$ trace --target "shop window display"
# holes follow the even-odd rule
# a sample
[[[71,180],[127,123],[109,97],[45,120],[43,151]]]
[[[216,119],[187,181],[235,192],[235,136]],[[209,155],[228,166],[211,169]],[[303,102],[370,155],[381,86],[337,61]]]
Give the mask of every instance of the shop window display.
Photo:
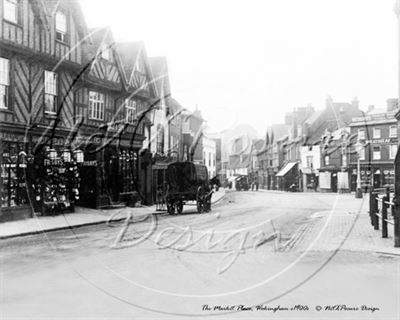
[[[36,207],[41,207],[41,211],[45,214],[50,212],[51,214],[61,213],[65,210],[74,211],[74,204],[79,198],[79,187],[80,181],[78,168],[76,160],[73,154],[68,150],[58,151],[51,148],[46,148],[40,159],[38,156],[39,162],[38,171],[34,184]]]
[[[25,152],[23,144],[15,143],[4,143],[4,141],[2,146],[0,175],[1,183],[1,207],[12,207],[29,205],[29,199],[27,187],[27,173],[28,161],[32,160]]]
[[[134,152],[130,151],[131,152],[127,151],[123,150],[125,151],[120,152],[119,159],[119,165],[121,172],[120,171],[121,176],[122,188],[122,192],[129,192],[134,191],[134,180],[136,180],[136,168],[137,156]]]

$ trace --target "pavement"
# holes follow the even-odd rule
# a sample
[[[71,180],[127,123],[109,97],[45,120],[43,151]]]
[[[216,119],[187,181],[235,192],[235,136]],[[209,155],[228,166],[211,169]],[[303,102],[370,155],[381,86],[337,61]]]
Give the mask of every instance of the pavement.
[[[69,213],[53,216],[38,216],[28,219],[6,222],[0,224],[0,239],[4,239],[30,235],[80,227],[125,220],[130,214],[134,217],[139,217],[151,214],[165,214],[167,211],[156,211],[156,205],[152,206],[126,207],[115,209],[109,209],[105,210],[77,207],[76,208],[74,213]],[[216,204],[218,202],[224,197],[226,192],[222,187],[216,192],[212,195],[212,204]]]
[[[299,252],[310,251],[314,251],[319,252],[341,250],[379,253],[393,255],[400,255],[400,248],[394,248],[394,226],[388,223],[388,238],[382,238],[381,221],[380,224],[380,230],[375,230],[370,221],[369,212],[369,196],[364,194],[364,199],[354,199],[354,194],[342,194],[331,210],[316,212],[309,218],[307,222],[298,228],[289,241],[284,244],[284,251],[295,251]],[[393,217],[389,212],[389,219]]]

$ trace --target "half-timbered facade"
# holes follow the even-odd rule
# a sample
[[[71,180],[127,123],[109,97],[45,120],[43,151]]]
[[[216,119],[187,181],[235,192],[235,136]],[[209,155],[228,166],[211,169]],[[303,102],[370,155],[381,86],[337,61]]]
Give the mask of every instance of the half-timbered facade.
[[[78,2],[74,0],[0,0],[0,124],[1,204],[0,221],[32,216],[33,212],[45,213],[68,209],[74,210],[74,204],[92,207],[110,206],[115,202],[124,202],[138,192],[143,202],[151,202],[151,158],[146,150],[150,142],[151,110],[157,91],[151,84],[152,75],[144,49],[130,46],[122,58],[109,28],[87,30]]]
[[[109,28],[90,30],[91,42],[85,46],[85,58],[87,62],[84,79],[84,84],[76,91],[76,122],[79,126],[79,133],[76,141],[84,151],[84,161],[81,170],[81,175],[85,182],[81,184],[81,205],[92,207],[105,207],[132,197],[136,191],[142,196],[142,201],[146,202],[146,198],[141,191],[143,187],[139,181],[140,173],[140,151],[143,147],[145,120],[139,122],[138,111],[144,110],[150,102],[138,99],[131,88],[131,81],[126,75],[126,67],[123,63],[117,46]]]
[[[74,122],[74,85],[80,83],[83,58],[82,45],[86,40],[87,30],[78,4],[74,1],[0,0],[0,99],[0,130],[1,150],[0,154],[1,170],[1,211],[0,221],[31,215],[33,210],[41,210],[45,202],[54,204],[60,200],[68,207],[70,202],[64,177],[60,177],[56,163],[64,161],[59,157],[66,147],[65,138]],[[49,150],[53,150],[51,164],[44,161],[49,155]],[[52,188],[59,177],[61,188]]]
[[[118,51],[120,55],[126,80],[126,96],[119,98],[116,114],[117,121],[125,121],[127,134],[129,138],[129,148],[137,150],[139,156],[138,171],[138,182],[135,190],[139,192],[141,200],[148,204],[154,201],[151,190],[152,179],[151,162],[151,129],[154,122],[154,115],[158,104],[157,89],[153,81],[153,75],[144,44],[143,42],[126,42],[117,44]],[[140,146],[140,151],[137,147]]]

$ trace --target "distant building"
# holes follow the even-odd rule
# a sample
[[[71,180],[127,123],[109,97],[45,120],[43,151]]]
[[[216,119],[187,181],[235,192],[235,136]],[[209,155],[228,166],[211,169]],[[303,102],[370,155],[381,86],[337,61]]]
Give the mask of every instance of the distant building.
[[[222,184],[227,184],[228,180],[228,176],[232,176],[232,169],[237,168],[234,166],[232,161],[237,161],[230,158],[233,152],[232,148],[232,144],[236,138],[241,136],[245,136],[252,140],[257,137],[257,132],[254,128],[249,125],[245,124],[240,124],[234,127],[220,132],[212,133],[208,133],[208,137],[217,140],[217,160],[216,162],[218,170],[217,172],[220,180]],[[246,159],[246,156],[241,158]],[[235,156],[232,158],[236,158]]]
[[[228,179],[238,175],[248,175],[249,173],[251,156],[252,146],[252,139],[247,135],[241,135],[231,140],[230,145],[229,143],[230,148],[228,165],[226,170]]]
[[[331,132],[327,130],[321,138],[320,146],[321,154],[320,159],[321,165],[319,169],[319,190],[327,192],[350,192],[350,174],[349,167],[350,147],[355,141],[350,135],[350,127],[343,127]]]
[[[395,115],[397,111],[397,103],[396,99],[387,99],[387,108],[380,109],[376,109],[371,105],[368,110],[363,116],[354,118],[350,126],[352,136],[356,136],[359,141],[364,145],[364,149],[360,154],[362,188],[365,190],[371,187],[378,188],[394,185],[394,160],[397,154],[398,142],[398,130]],[[352,150],[350,159],[351,181],[351,190],[355,191],[356,187],[357,171],[357,154]]]
[[[222,168],[222,142],[221,138],[214,138],[213,140],[215,141],[216,145],[216,174],[222,183],[226,178],[226,173],[227,172],[223,173]]]
[[[287,167],[291,168],[288,172],[286,168],[281,169],[287,174],[292,170],[298,170],[297,174],[291,175],[296,178],[291,178],[292,182],[300,190],[320,190],[325,189],[332,190],[332,185],[328,186],[324,183],[335,181],[338,173],[330,172],[320,174],[321,164],[321,138],[325,132],[332,132],[344,127],[351,122],[352,118],[361,115],[359,108],[358,101],[355,97],[351,103],[335,102],[329,96],[326,101],[326,108],[316,111],[310,114],[310,107],[301,113],[299,117],[298,112],[293,115],[293,140],[287,144],[286,151]],[[333,190],[337,190],[337,182],[334,182]],[[298,119],[302,120],[300,127]],[[328,177],[335,177],[329,181]],[[308,116],[304,116],[308,110]],[[324,185],[321,189],[321,181]],[[282,174],[278,172],[278,176]],[[283,176],[282,180],[286,180]],[[290,183],[285,183],[286,186]]]
[[[287,124],[275,124],[268,127],[266,137],[263,145],[257,153],[258,165],[258,180],[261,188],[270,189],[274,190],[278,188],[276,174],[279,170],[283,164],[283,159],[282,144],[287,141],[288,137],[289,127]]]
[[[199,163],[203,163],[203,126],[204,120],[202,116],[200,110],[196,109],[193,113],[185,114],[182,118],[182,128],[183,150],[183,157],[182,157],[184,161],[193,161]]]
[[[217,175],[216,160],[216,141],[207,137],[206,135],[203,135],[202,143],[203,147],[203,161],[207,168],[208,172],[209,178],[213,178]]]

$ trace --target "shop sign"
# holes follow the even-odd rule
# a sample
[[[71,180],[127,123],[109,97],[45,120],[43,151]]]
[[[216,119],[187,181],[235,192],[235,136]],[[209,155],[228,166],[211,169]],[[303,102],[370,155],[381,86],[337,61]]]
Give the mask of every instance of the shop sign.
[[[32,136],[32,142],[38,144],[43,144],[57,146],[63,146],[65,145],[65,141],[63,137],[58,138],[54,138],[50,140],[48,137],[44,136]]]
[[[97,166],[97,160],[94,160],[90,161],[84,161],[82,164],[82,166]]]
[[[46,159],[44,160],[44,164],[45,166],[56,165],[62,165],[63,163],[64,162],[60,159]]]
[[[3,141],[20,142],[21,142],[22,135],[17,135],[12,133],[0,132],[0,137]]]
[[[375,144],[387,144],[397,142],[397,139],[389,138],[385,138],[383,139],[378,139],[366,140],[366,143]]]

